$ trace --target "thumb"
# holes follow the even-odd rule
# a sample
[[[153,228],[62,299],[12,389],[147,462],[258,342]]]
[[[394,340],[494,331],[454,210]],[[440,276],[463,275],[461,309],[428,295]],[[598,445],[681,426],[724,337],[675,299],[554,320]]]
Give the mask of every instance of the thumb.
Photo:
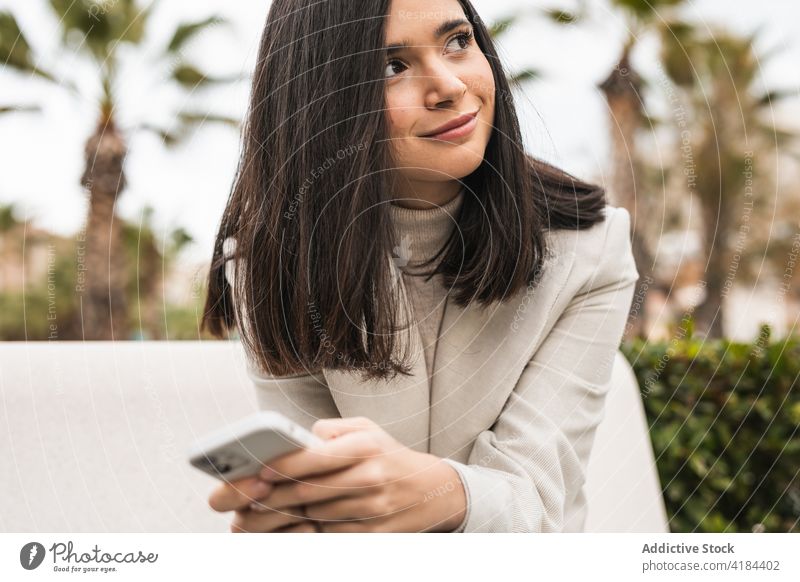
[[[318,419],[312,426],[312,433],[324,440],[329,440],[345,434],[362,430],[368,430],[377,427],[376,423],[370,419],[365,417],[350,417],[346,418],[338,418]]]

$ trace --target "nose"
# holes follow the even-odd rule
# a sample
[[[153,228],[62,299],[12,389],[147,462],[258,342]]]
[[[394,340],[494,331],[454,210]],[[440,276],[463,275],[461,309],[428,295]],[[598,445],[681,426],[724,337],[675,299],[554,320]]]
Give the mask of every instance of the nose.
[[[460,101],[467,91],[467,86],[446,63],[437,59],[427,66],[423,73],[423,81],[426,87],[425,104],[427,108],[451,107]]]

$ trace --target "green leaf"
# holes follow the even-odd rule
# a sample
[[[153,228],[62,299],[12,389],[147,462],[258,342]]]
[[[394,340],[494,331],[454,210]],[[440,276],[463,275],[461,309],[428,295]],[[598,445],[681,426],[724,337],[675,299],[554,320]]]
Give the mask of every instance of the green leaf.
[[[220,16],[212,16],[203,20],[197,22],[180,24],[175,31],[170,41],[167,46],[166,51],[173,54],[179,52],[192,40],[207,29],[223,24],[228,22]]]
[[[206,74],[194,66],[186,63],[178,64],[173,70],[172,75],[173,80],[185,88],[190,89],[204,87],[210,85],[218,85],[232,83],[241,80],[240,76],[217,77],[213,77]]]
[[[10,106],[0,106],[0,115],[4,114],[13,113],[40,112],[41,111],[41,107],[37,105],[12,105]]]
[[[87,50],[102,63],[112,57],[119,43],[126,42],[137,44],[141,42],[149,18],[157,2],[152,2],[145,8],[141,8],[137,0],[50,0],[50,5],[57,14],[65,42],[75,43],[77,49]]]
[[[516,23],[519,18],[518,13],[510,16],[496,20],[488,27],[488,31],[491,37],[495,39],[499,38],[504,34]]]
[[[667,8],[681,4],[685,0],[612,0],[612,4],[617,7],[622,9],[638,20],[643,21],[648,21],[662,18],[661,13]]]
[[[0,60],[3,64],[23,72],[37,75],[50,80],[54,80],[52,75],[40,69],[35,65],[32,49],[13,14],[4,10],[0,15]]]
[[[146,8],[140,9],[134,0],[126,0],[121,15],[117,20],[117,25],[118,29],[115,35],[119,40],[136,44],[141,43],[151,16],[158,4],[157,0],[152,1]]]
[[[187,64],[180,64],[173,69],[172,77],[176,82],[186,88],[192,88],[209,84],[215,81],[202,72],[195,66]]]
[[[530,80],[539,79],[542,77],[541,72],[535,69],[530,68],[526,68],[511,75],[508,81],[512,84],[520,84]]]
[[[179,65],[173,70],[172,77],[176,82],[185,87],[192,88],[196,86],[203,85],[208,82],[208,77],[197,68],[191,65],[184,64]]]
[[[166,147],[174,147],[183,140],[185,136],[178,131],[174,130],[169,130],[150,124],[142,124],[138,126],[138,130],[149,132],[160,138]]]
[[[703,51],[695,37],[696,30],[691,24],[681,21],[666,21],[659,24],[658,30],[661,40],[661,59],[665,70],[670,79],[678,86],[686,88],[694,86],[697,74],[695,61],[698,54]]]
[[[790,406],[789,411],[789,417],[795,425],[800,426],[800,402],[797,402]]]
[[[166,147],[171,148],[175,147],[188,138],[192,131],[205,124],[219,124],[238,129],[241,124],[239,119],[217,114],[205,114],[197,112],[182,112],[178,114],[176,122],[172,128],[168,129],[149,124],[143,124],[138,127],[139,130],[147,131],[154,134],[161,139]]]
[[[543,11],[546,18],[557,24],[574,24],[579,22],[580,18],[579,14],[562,10],[554,9],[547,9]]]
[[[183,248],[190,243],[194,242],[194,238],[191,235],[186,229],[182,227],[178,227],[170,233],[169,237],[175,250],[179,250]]]
[[[224,125],[234,128],[239,128],[241,124],[240,119],[217,114],[206,114],[194,112],[181,112],[178,117],[183,124],[191,126],[198,126],[208,123]]]
[[[769,91],[757,99],[756,103],[759,107],[772,104],[776,102],[791,98],[795,99],[800,97],[800,91],[788,89],[786,90],[773,90]]]

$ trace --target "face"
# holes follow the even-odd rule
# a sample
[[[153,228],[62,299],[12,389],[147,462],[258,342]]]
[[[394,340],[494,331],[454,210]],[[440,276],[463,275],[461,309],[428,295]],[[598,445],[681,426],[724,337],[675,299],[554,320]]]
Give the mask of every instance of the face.
[[[387,47],[407,42],[408,46],[389,51],[385,69],[387,114],[391,141],[398,172],[408,181],[417,185],[419,191],[428,190],[437,183],[451,183],[472,173],[482,162],[493,129],[495,85],[490,65],[472,35],[473,29],[457,0],[392,0],[386,35]],[[438,129],[458,121],[461,127],[435,134]]]

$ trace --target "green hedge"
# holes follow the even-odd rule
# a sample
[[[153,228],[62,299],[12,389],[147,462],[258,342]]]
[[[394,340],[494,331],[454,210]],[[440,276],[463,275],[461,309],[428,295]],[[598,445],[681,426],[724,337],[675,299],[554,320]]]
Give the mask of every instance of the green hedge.
[[[762,326],[759,339],[751,344],[692,337],[692,323],[690,319],[666,342],[634,340],[623,344],[622,349],[635,371],[645,407],[672,532],[800,532],[800,363],[800,337],[772,341],[769,326]]]

